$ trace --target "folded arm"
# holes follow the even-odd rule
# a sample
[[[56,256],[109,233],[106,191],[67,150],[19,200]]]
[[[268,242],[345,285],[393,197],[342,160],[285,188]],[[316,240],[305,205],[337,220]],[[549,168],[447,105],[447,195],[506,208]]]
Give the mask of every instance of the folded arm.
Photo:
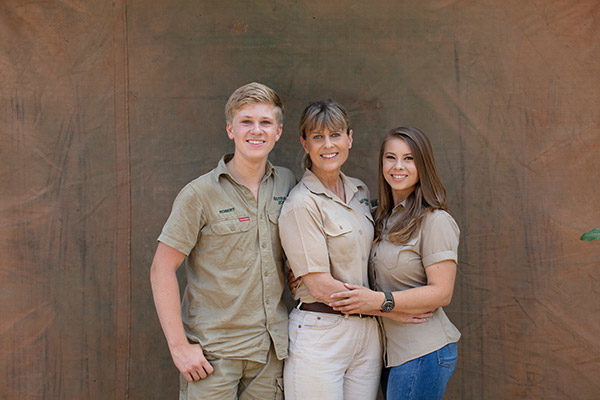
[[[329,272],[313,272],[302,276],[302,281],[306,286],[311,296],[323,303],[328,304],[332,301],[331,295],[336,292],[349,291],[344,286],[343,282],[336,280]]]
[[[331,296],[332,300],[331,304],[334,309],[347,313],[358,313],[383,316],[391,319],[402,320],[408,315],[418,315],[429,312],[449,304],[452,297],[456,272],[456,263],[450,259],[430,265],[426,269],[427,285],[400,291],[393,292],[395,307],[390,313],[383,313],[379,310],[385,298],[384,292],[374,291],[361,286],[346,284],[348,291],[336,293]]]

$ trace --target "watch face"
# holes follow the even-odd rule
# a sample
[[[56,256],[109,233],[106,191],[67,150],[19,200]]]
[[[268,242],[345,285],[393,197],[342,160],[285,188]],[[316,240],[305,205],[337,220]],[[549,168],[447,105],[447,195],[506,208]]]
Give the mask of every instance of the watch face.
[[[391,312],[394,306],[394,303],[391,301],[386,301],[382,304],[381,309],[381,311],[384,312]]]

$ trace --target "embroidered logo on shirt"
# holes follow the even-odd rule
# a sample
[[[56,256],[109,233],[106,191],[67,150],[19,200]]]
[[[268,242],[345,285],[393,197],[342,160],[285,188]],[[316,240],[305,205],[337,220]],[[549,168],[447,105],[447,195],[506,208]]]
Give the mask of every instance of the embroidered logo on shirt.
[[[242,222],[246,221],[250,221],[250,217],[243,217],[238,219],[240,220],[238,221]]]
[[[278,202],[279,205],[282,205],[286,199],[288,197],[286,196],[275,196],[274,195],[273,200]]]
[[[364,199],[360,199],[360,203],[362,204],[366,204],[369,205],[369,200],[366,198],[362,198]]]
[[[231,208],[220,210],[218,211],[220,215],[221,214],[228,213],[234,211],[234,208],[233,207]]]

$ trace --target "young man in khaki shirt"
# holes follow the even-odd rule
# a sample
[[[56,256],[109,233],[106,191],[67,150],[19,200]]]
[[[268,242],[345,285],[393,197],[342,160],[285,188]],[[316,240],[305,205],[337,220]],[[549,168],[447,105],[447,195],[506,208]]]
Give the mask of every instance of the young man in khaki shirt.
[[[181,373],[180,399],[251,399],[280,398],[282,394],[282,365],[287,353],[287,311],[282,300],[284,285],[282,254],[277,225],[280,209],[295,181],[292,171],[271,165],[267,158],[275,143],[281,137],[283,106],[276,92],[262,84],[251,83],[237,89],[230,97],[225,108],[227,135],[235,144],[234,154],[224,156],[215,169],[191,182],[178,194],[171,213],[161,233],[151,269],[151,282],[157,312],[175,365]],[[186,258],[187,284],[181,305],[176,271]]]

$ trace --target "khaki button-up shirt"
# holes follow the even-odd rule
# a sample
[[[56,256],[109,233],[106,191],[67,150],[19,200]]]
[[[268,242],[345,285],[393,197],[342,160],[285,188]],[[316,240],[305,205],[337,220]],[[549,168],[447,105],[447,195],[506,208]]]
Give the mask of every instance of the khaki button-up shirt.
[[[227,154],[215,169],[191,182],[181,190],[174,202],[172,211],[158,239],[188,256],[186,267],[187,284],[182,301],[182,317],[186,334],[191,341],[199,342],[209,357],[250,360],[264,363],[272,340],[278,359],[287,357],[287,310],[282,300],[284,285],[281,248],[277,223],[282,205],[295,182],[295,176],[287,169],[273,166],[268,162],[259,190],[258,203],[250,190],[236,181],[229,172],[225,164],[232,156]]]
[[[306,170],[302,179],[291,192],[283,207],[279,221],[281,242],[290,266],[295,276],[299,277],[314,272],[329,272],[338,281],[368,286],[368,258],[374,231],[370,207],[368,188],[362,181],[342,175],[346,199],[345,203],[327,189],[310,170]],[[295,293],[295,298],[307,303],[318,302],[310,295],[306,286],[302,284]]]
[[[457,261],[457,252],[459,241],[459,229],[453,218],[446,211],[436,210],[426,215],[418,232],[406,244],[396,245],[386,240],[386,234],[384,230],[383,239],[373,246],[371,257],[371,267],[374,271],[376,290],[398,291],[427,285],[426,267],[447,260]],[[419,324],[406,324],[394,321],[388,318],[382,318],[385,333],[386,367],[399,365],[437,350],[449,343],[458,342],[460,333],[447,317],[442,308],[438,308],[427,322]],[[403,211],[396,209],[386,223],[387,227],[391,226],[394,220]]]

